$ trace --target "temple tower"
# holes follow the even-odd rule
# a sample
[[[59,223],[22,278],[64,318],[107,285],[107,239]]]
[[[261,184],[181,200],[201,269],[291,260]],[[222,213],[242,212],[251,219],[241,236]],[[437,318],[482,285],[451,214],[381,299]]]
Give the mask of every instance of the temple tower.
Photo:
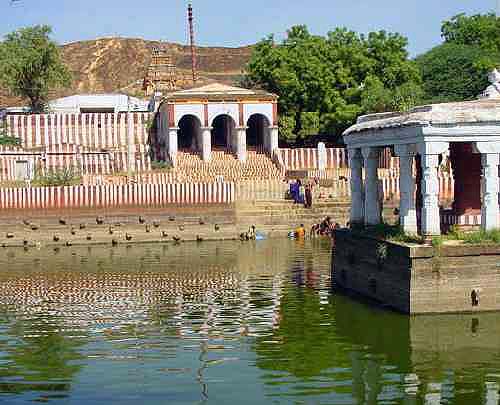
[[[178,78],[176,67],[172,62],[172,61],[165,46],[160,45],[158,46],[153,46],[152,51],[151,63],[148,68],[146,76],[144,80],[144,86],[143,86],[147,96],[151,96],[156,92],[167,92],[177,90]]]

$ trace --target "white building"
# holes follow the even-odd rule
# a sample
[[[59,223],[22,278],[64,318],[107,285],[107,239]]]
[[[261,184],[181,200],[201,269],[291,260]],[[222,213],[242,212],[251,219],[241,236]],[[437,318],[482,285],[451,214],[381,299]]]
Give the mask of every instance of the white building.
[[[131,111],[132,112],[149,112],[149,101],[143,100],[123,94],[85,94],[81,95],[74,95],[53,100],[48,103],[48,112],[55,113],[72,113],[76,114],[83,113],[115,113]],[[8,113],[13,114],[22,114],[29,113],[29,107],[26,106],[22,107],[15,107],[7,108]]]

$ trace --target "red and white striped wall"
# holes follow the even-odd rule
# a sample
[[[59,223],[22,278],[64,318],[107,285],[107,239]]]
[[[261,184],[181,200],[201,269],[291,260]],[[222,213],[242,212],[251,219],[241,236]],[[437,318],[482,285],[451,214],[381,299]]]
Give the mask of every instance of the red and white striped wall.
[[[314,148],[302,148],[292,149],[280,148],[279,151],[284,167],[288,170],[317,169],[318,167],[318,149]],[[326,168],[343,168],[348,166],[347,151],[343,148],[327,148],[326,151],[327,159],[326,164]]]
[[[22,148],[7,148],[0,151],[0,180],[14,180],[12,167],[16,159],[22,160],[28,152],[39,165],[49,170],[71,167],[78,168],[82,174],[108,174],[121,171],[128,171],[131,161],[134,166],[133,171],[147,171],[151,169],[151,160],[149,156],[149,149],[147,123],[152,114],[148,113],[94,113],[92,114],[56,114],[12,115],[7,117],[7,123],[10,135],[20,139]],[[133,158],[129,160],[129,139],[132,140],[132,148]]]
[[[24,148],[45,147],[51,145],[67,144],[98,149],[107,149],[128,145],[128,134],[133,134],[134,144],[141,145],[147,145],[148,137],[146,123],[152,115],[148,113],[96,113],[88,114],[45,114],[23,115],[11,115],[7,117],[11,135],[20,139]]]
[[[291,170],[318,169],[318,150],[314,148],[307,148],[285,149],[283,148],[279,150],[281,158],[286,169]],[[346,148],[327,148],[326,151],[327,157],[326,168],[331,169],[348,168],[348,158]],[[392,156],[390,148],[385,148],[380,152],[379,168],[399,170],[398,158]]]
[[[235,202],[235,183],[219,183],[145,184],[111,185],[26,188],[6,188],[0,189],[0,209],[38,209],[87,208],[115,208],[130,206],[162,206],[170,204],[230,204]]]

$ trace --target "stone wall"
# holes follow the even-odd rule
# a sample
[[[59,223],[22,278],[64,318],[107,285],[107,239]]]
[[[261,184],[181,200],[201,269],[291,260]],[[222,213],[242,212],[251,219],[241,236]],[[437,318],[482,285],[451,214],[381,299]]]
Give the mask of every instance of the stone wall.
[[[417,245],[407,246],[366,237],[347,230],[336,231],[334,253],[332,264],[332,277],[336,288],[348,290],[360,295],[377,301],[401,312],[414,314],[423,313],[473,312],[500,310],[500,246],[492,245],[473,246],[469,245],[445,246],[438,248]]]

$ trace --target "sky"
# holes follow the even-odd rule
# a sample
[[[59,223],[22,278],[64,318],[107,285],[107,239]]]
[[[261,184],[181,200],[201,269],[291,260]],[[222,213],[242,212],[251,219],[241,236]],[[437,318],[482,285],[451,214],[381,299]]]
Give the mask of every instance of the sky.
[[[252,44],[272,33],[278,38],[283,38],[288,28],[297,24],[305,24],[313,34],[325,34],[339,26],[360,32],[368,32],[381,29],[402,34],[408,38],[410,55],[415,56],[441,43],[440,32],[441,22],[459,13],[473,14],[494,11],[498,0],[289,0],[193,0],[197,44],[208,46],[236,46]],[[54,39],[60,44],[109,36],[131,37],[183,43],[188,43],[186,8],[188,1],[176,0],[14,0],[0,0],[0,36],[24,26],[39,24],[48,24],[52,26]]]

